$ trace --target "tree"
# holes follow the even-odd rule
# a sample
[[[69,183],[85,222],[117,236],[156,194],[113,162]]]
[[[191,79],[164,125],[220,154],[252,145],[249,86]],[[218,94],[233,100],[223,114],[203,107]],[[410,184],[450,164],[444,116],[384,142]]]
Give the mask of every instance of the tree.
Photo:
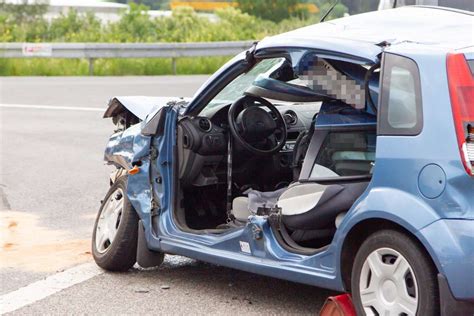
[[[279,22],[290,17],[294,15],[298,15],[302,14],[301,9],[296,10],[297,6],[301,1],[297,0],[270,0],[272,1],[264,0],[237,0],[238,5],[240,10],[251,15],[259,17],[263,19],[270,20],[275,22]]]
[[[343,17],[345,13],[348,13],[348,8],[343,4],[342,4],[340,0],[339,2],[331,11],[325,20],[326,21],[337,18]],[[315,3],[318,7],[320,11],[320,13],[319,13],[321,17],[328,12],[334,4],[335,0],[314,0],[311,2]],[[353,0],[348,0],[351,1]]]
[[[19,24],[24,23],[28,23],[36,21],[43,18],[43,15],[47,12],[48,6],[48,1],[44,0],[39,0],[31,2],[32,1],[24,0],[17,4],[8,3],[4,0],[0,0],[0,14],[6,14],[10,16]]]

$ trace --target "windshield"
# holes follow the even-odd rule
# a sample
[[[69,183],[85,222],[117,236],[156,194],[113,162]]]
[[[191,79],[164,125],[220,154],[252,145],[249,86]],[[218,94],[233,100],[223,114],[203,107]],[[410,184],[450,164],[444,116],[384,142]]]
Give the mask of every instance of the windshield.
[[[357,109],[365,109],[366,105],[365,98],[365,85],[364,81],[369,65],[352,63],[348,61],[322,57],[310,50],[295,50],[283,57],[276,57],[260,60],[252,69],[236,78],[220,91],[206,106],[199,114],[203,116],[208,116],[233,103],[246,93],[274,101],[289,103],[319,102],[333,100],[339,100]],[[378,76],[374,76],[371,82],[378,86]]]
[[[216,107],[223,106],[233,102],[243,95],[243,94],[253,83],[258,76],[271,70],[285,60],[282,58],[272,58],[270,59],[265,59],[261,61],[254,67],[248,72],[243,74],[238,77],[217,94],[210,102],[207,107],[208,109],[212,109]]]

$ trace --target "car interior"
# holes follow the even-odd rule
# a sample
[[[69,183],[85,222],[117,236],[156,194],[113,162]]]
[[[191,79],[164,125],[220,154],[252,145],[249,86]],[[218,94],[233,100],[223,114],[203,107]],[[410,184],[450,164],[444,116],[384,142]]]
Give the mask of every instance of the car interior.
[[[337,228],[346,213],[367,188],[375,162],[376,130],[375,97],[378,86],[379,73],[375,66],[321,57],[310,51],[296,51],[281,57],[262,58],[248,71],[236,78],[217,94],[197,115],[181,117],[178,123],[176,154],[179,162],[176,170],[179,180],[176,197],[175,220],[182,229],[196,233],[222,233],[244,227],[251,215],[267,216],[277,238],[286,249],[304,253],[315,251],[330,244]]]

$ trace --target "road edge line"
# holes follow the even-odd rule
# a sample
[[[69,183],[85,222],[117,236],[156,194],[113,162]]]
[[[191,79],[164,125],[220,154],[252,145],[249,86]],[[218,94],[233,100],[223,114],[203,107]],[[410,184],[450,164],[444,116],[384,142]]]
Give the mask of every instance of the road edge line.
[[[0,315],[11,312],[46,298],[63,290],[86,281],[105,272],[99,268],[95,263],[90,262],[66,270],[53,275],[49,276],[42,280],[30,284],[17,290],[8,293],[0,296]]]

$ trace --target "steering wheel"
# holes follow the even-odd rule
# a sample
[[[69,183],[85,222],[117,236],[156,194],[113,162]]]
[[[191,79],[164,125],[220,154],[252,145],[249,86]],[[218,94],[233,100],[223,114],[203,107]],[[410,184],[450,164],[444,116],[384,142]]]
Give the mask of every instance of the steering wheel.
[[[249,151],[259,155],[268,155],[276,153],[280,151],[286,143],[287,135],[287,129],[285,121],[281,114],[275,106],[264,98],[250,95],[245,95],[234,102],[230,107],[228,113],[228,120],[231,133],[236,142]],[[270,149],[262,149],[255,146],[255,144],[261,144],[264,146],[272,145]],[[262,106],[268,108],[273,115],[263,109]]]

